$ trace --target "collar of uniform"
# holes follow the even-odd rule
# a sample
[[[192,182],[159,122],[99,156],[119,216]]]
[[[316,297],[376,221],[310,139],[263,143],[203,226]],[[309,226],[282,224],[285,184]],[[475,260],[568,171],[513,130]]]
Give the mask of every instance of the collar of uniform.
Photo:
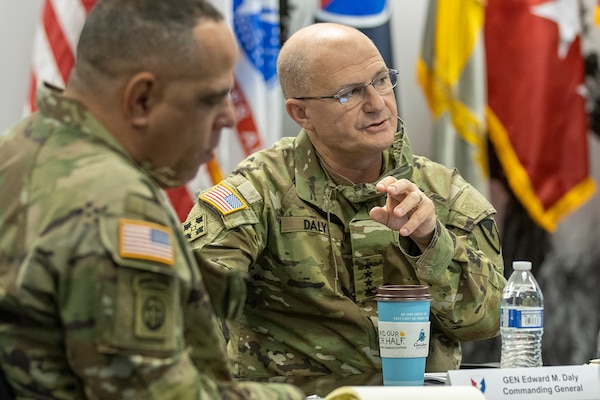
[[[398,179],[411,179],[414,165],[412,149],[408,137],[405,132],[404,122],[399,118],[398,128],[390,150],[392,160],[388,165],[388,170],[384,170],[381,177],[391,175]]]
[[[298,196],[308,202],[322,208],[325,201],[325,193],[329,192],[326,188],[343,192],[345,197],[352,202],[360,202],[372,199],[379,196],[374,190],[374,184],[358,184],[353,187],[349,186],[337,185],[329,180],[319,161],[314,148],[303,128],[297,136],[295,150],[295,179]],[[412,174],[412,152],[404,131],[404,123],[400,120],[399,129],[390,150],[383,151],[384,165],[381,177],[391,175],[397,178],[409,178]]]
[[[88,110],[80,102],[63,96],[63,90],[47,82],[39,82],[36,92],[36,104],[40,112],[45,115],[52,118],[82,134],[97,138],[128,158],[127,154],[122,146]]]
[[[296,139],[294,151],[295,169],[295,179],[297,194],[303,200],[316,205],[322,207],[324,200],[324,196],[325,190],[328,184],[327,178],[319,162],[317,154],[304,129],[301,129]]]

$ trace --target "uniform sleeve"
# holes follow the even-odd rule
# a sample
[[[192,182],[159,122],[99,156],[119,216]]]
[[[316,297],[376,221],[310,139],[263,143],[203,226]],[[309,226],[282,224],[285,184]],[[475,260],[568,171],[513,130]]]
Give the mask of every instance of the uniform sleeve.
[[[60,313],[65,329],[64,344],[70,368],[78,375],[87,396],[95,399],[131,397],[149,399],[303,399],[302,393],[293,386],[244,383],[233,382],[230,375],[224,344],[207,293],[176,223],[171,223],[165,210],[158,209],[153,202],[140,198],[129,199],[129,211],[121,215],[101,215],[96,219],[98,239],[94,237],[93,231],[78,223],[74,233],[80,242],[77,254],[67,259],[52,259],[58,265],[71,265],[60,275],[58,295]]]
[[[196,203],[183,226],[185,236],[190,242],[194,256],[199,266],[217,316],[230,320],[241,314],[246,300],[246,277],[248,270],[265,246],[265,241],[260,233],[256,231],[258,219],[252,205],[244,203],[246,207],[233,213],[224,215],[209,204],[201,200]]]
[[[439,213],[434,236],[430,246],[419,256],[414,251],[415,246],[406,238],[400,238],[400,247],[413,264],[418,278],[429,285],[432,295],[432,313],[435,321],[451,339],[461,341],[478,340],[497,336],[499,329],[500,301],[505,282],[503,261],[498,232],[493,216],[495,212],[487,200],[470,185],[461,184],[461,190],[453,198],[449,208]]]

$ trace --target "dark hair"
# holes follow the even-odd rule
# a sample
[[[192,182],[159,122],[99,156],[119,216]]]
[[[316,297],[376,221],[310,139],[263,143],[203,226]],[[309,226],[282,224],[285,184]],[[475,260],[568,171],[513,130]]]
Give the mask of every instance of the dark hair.
[[[106,74],[115,75],[125,71],[135,71],[153,67],[165,72],[176,63],[178,68],[193,67],[192,60],[197,60],[199,49],[193,34],[194,27],[204,19],[219,21],[223,20],[222,14],[205,0],[99,0],[89,14],[81,32],[77,48],[77,62],[85,63]]]

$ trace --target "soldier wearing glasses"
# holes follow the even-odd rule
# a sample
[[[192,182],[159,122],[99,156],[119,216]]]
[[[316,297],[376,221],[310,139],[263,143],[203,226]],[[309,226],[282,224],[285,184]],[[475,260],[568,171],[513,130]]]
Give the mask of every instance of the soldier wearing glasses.
[[[393,89],[397,83],[397,70],[388,68],[373,42],[359,31],[346,26],[324,23],[309,26],[295,33],[281,49],[277,66],[287,112],[301,128],[297,136],[283,138],[278,143],[247,158],[221,183],[201,193],[184,227],[207,283],[213,304],[224,321],[224,331],[235,375],[248,380],[277,380],[294,382],[311,394],[317,377],[333,376],[339,385],[346,377],[371,375],[381,371],[377,330],[377,309],[372,297],[381,284],[427,284],[432,294],[431,337],[427,371],[442,371],[458,368],[461,360],[460,342],[494,337],[499,331],[499,300],[505,283],[500,246],[491,204],[455,171],[412,153],[403,122],[399,118]]]

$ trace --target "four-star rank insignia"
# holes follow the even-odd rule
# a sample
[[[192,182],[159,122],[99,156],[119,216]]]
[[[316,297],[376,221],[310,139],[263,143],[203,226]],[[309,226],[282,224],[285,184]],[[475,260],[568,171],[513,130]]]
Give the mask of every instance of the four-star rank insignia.
[[[206,233],[205,222],[205,217],[203,213],[190,220],[183,223],[183,228],[185,237],[190,241],[202,236]]]

